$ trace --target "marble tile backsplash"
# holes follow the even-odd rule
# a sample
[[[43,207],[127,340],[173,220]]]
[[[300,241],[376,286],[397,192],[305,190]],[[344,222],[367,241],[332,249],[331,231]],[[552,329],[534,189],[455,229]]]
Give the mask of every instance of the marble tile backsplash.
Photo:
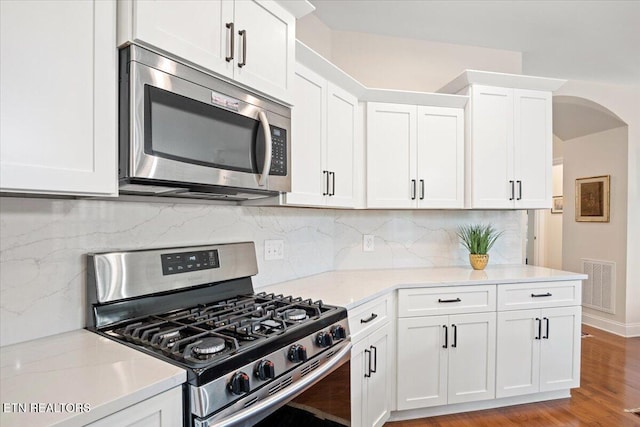
[[[456,226],[472,222],[490,222],[505,233],[491,253],[491,263],[522,263],[525,220],[521,211],[365,211],[223,206],[207,204],[184,204],[86,200],[66,200],[1,197],[0,202],[0,345],[7,345],[85,327],[85,254],[89,252],[244,241],[255,241],[260,273],[253,279],[256,287],[310,275],[333,269],[375,268],[467,265],[467,258],[455,235]],[[286,243],[284,260],[264,262],[263,243],[265,239],[282,239]],[[375,234],[375,252],[362,252],[362,234]]]

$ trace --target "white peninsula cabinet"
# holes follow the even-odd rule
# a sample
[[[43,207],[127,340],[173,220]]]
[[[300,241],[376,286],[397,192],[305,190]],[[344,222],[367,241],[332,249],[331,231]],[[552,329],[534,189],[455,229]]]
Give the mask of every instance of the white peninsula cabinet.
[[[466,127],[466,167],[465,204],[467,208],[498,209],[528,209],[549,208],[551,204],[552,129],[552,92],[564,84],[565,80],[467,70],[438,92],[463,94],[470,96]]]
[[[464,110],[460,108],[381,103],[369,102],[367,106],[367,142],[366,146],[367,170],[367,208],[464,208]]]
[[[115,46],[116,18],[116,1],[48,1],[44,2],[0,1],[1,32],[0,89],[0,192],[110,196],[117,194],[117,120],[117,58]]]
[[[393,301],[393,294],[389,294],[354,309],[353,313],[349,313],[349,324],[353,346],[351,353],[351,424],[354,427],[380,427],[388,420],[391,412],[392,391],[394,386],[394,346],[392,337]]]
[[[397,391],[397,410],[406,410],[491,399],[495,398],[495,344],[496,340],[495,285],[481,286],[416,289],[400,289],[398,296]]]
[[[295,18],[281,6],[272,0],[255,1],[251,0],[169,1],[163,0],[123,0],[118,3],[118,44],[122,46],[132,42],[177,56],[195,65],[219,74],[284,102],[291,103],[293,77],[295,38]]]
[[[292,166],[292,191],[284,196],[286,205],[319,206],[351,208],[355,205],[354,192],[354,152],[356,145],[356,121],[358,102],[356,97],[319,75],[297,63],[294,84],[294,106],[292,112],[291,162]]]

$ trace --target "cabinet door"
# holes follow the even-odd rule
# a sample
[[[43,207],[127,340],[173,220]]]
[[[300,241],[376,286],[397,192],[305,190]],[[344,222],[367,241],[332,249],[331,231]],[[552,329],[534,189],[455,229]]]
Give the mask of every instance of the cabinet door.
[[[472,110],[471,139],[471,172],[472,208],[513,208],[512,185],[510,181],[514,181],[513,164],[513,89],[473,85],[471,93]]]
[[[416,206],[416,194],[417,188],[415,151],[416,153],[416,106],[397,104],[367,103],[367,208],[410,208]]]
[[[274,1],[268,0],[259,1],[253,0],[234,1],[235,9],[235,23],[236,49],[234,79],[255,89],[291,104],[295,59],[294,55],[295,43],[295,18]]]
[[[578,387],[580,383],[581,321],[581,306],[574,307],[566,307],[543,309],[541,314],[543,323],[542,330],[540,365],[540,392]]]
[[[329,82],[327,100],[328,105],[327,120],[327,159],[326,168],[330,173],[330,184],[329,195],[326,200],[328,206],[341,207],[354,207],[354,182],[353,178],[354,168],[354,146],[355,148],[357,98]]]
[[[417,113],[417,153],[418,207],[425,208],[464,208],[464,114],[462,109],[437,107],[418,106]]]
[[[552,186],[551,180],[552,156],[552,97],[550,92],[515,89],[514,94],[514,152],[516,191],[516,198],[515,207],[522,209],[551,208]]]
[[[378,427],[382,426],[388,419],[390,414],[391,390],[392,388],[390,374],[391,370],[390,363],[392,359],[390,341],[390,335],[391,325],[388,323],[368,337],[369,346],[372,356],[371,376],[368,378],[367,393],[367,400],[365,420],[366,420],[365,426]]]
[[[324,150],[326,138],[326,93],[327,81],[305,67],[297,65],[294,83],[294,99],[295,105],[292,110],[291,165],[291,192],[285,195],[287,204],[302,205],[324,205],[327,188],[326,174],[323,174],[325,159],[325,154]]]
[[[448,316],[430,316],[426,317],[406,318],[398,318],[397,367],[397,410],[403,410],[443,405],[447,403],[447,351],[444,347],[448,328]],[[447,342],[447,347],[451,343]]]
[[[232,77],[234,61],[225,59],[231,56],[230,48],[232,35],[231,30],[227,25],[233,22],[233,2],[222,0],[198,1],[163,0],[140,0],[132,2],[133,12],[132,33],[133,41],[152,46],[220,74]]]
[[[366,427],[364,423],[367,398],[366,394],[367,388],[367,380],[370,367],[369,346],[368,341],[366,338],[354,344],[351,350],[350,369],[351,403],[351,425],[354,427]]]
[[[0,187],[2,191],[51,194],[94,195],[117,195],[117,123],[116,119],[117,67],[115,43],[115,1],[92,1],[0,2],[1,31],[0,108]]]
[[[495,376],[496,312],[485,313],[453,315],[449,316],[450,327],[449,336],[448,373],[448,404],[491,399],[495,399]]]
[[[497,350],[496,397],[499,398],[534,393],[539,391],[539,377],[540,343],[539,328],[540,310],[518,310],[512,311],[498,312],[497,323]]]

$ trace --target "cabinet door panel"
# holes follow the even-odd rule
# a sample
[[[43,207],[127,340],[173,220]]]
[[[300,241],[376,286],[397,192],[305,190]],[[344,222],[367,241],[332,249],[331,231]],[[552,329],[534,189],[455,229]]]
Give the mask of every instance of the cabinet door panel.
[[[427,208],[464,208],[464,114],[462,109],[419,106],[417,112],[417,177],[419,181],[419,195],[418,207]]]
[[[323,172],[323,165],[325,161],[324,142],[326,138],[326,80],[304,67],[298,65],[294,81],[294,88],[295,106],[292,110],[292,135],[291,139],[292,191],[285,196],[287,204],[316,205],[324,205],[325,201],[323,194],[326,190],[326,181]]]
[[[534,393],[538,391],[539,377],[540,342],[538,335],[538,323],[535,319],[540,317],[540,310],[517,310],[519,311],[498,312],[497,339],[497,350],[496,397],[499,398]]]
[[[474,85],[472,89],[472,117],[471,132],[473,136],[472,151],[472,208],[513,208],[513,201],[509,200],[511,196],[511,186],[509,181],[513,179],[513,90],[503,88]]]
[[[0,186],[3,191],[54,194],[79,194],[117,195],[116,136],[117,123],[116,118],[117,69],[116,52],[114,48],[115,32],[115,1],[84,1],[10,2],[0,1],[1,32],[0,89]]]
[[[222,0],[199,1],[187,0],[183,1],[169,0],[140,0],[133,2],[133,37],[135,41],[150,45],[220,74],[231,77],[233,70],[233,62],[227,62],[225,58],[230,55],[231,32],[225,25],[233,21],[233,2]]]
[[[131,427],[151,427],[174,426],[182,425],[182,388],[178,386],[148,399],[117,412],[88,425],[88,427],[110,427],[114,426]]]
[[[367,208],[410,208],[416,206],[416,201],[412,199],[412,180],[416,179],[415,175],[416,119],[416,107],[412,106],[396,104],[371,103],[367,104]]]
[[[342,207],[354,207],[354,184],[353,180],[354,166],[354,155],[356,120],[357,98],[329,82],[328,87],[327,103],[328,107],[327,118],[327,168],[330,172],[331,195],[326,198],[327,206]]]
[[[367,393],[367,419],[366,426],[379,427],[383,425],[390,415],[391,387],[389,375],[391,357],[390,334],[391,325],[388,324],[374,333],[368,338],[369,344],[369,348],[372,352],[373,365],[372,368],[376,372],[373,372],[368,380]]]
[[[364,375],[369,372],[369,359],[368,354],[364,350],[369,351],[368,345],[368,341],[366,338],[354,344],[351,350],[350,371],[351,399],[351,424],[355,427],[365,426],[364,421],[364,417],[366,409],[366,403],[367,379]]]
[[[443,405],[447,403],[447,349],[443,348],[445,341],[445,330],[443,326],[447,326],[448,316],[431,316],[415,318],[398,318],[397,386],[397,409],[401,410]]]
[[[496,333],[496,313],[480,313],[476,314],[450,315],[449,320],[451,328],[450,337],[448,383],[448,403],[450,404],[490,399],[495,398],[495,355]]]
[[[540,391],[549,391],[577,387],[579,386],[580,376],[581,324],[581,306],[543,309],[542,312],[543,325],[542,329],[543,337],[541,341],[540,374]]]
[[[291,92],[294,73],[293,69],[295,61],[294,53],[295,43],[295,18],[274,1],[235,0],[236,62],[234,74],[234,79],[260,91],[286,102],[291,102]],[[245,43],[239,35],[238,31],[245,31],[246,44],[246,52],[243,47]],[[238,67],[242,60],[246,65]]]
[[[515,89],[514,94],[514,148],[515,178],[517,183],[515,208],[551,208],[551,196],[552,136],[552,98],[550,92],[546,92]]]

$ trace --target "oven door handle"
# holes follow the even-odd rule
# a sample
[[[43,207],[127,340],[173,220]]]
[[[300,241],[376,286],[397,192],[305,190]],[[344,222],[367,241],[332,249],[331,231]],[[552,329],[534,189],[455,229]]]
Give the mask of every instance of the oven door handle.
[[[272,396],[246,408],[228,417],[218,420],[213,419],[195,420],[195,427],[216,427],[239,426],[250,426],[289,401],[303,391],[315,384],[343,363],[349,360],[352,343],[348,342],[339,352],[335,354],[331,360],[321,366],[316,370],[280,393],[277,393]],[[264,415],[255,420],[254,416],[262,414]],[[263,414],[266,410],[268,414]]]
[[[265,156],[263,165],[262,170],[262,174],[258,182],[259,186],[265,186],[268,178],[271,167],[272,157],[272,139],[271,135],[270,126],[266,115],[264,111],[259,111],[258,116],[263,128],[265,149]]]

